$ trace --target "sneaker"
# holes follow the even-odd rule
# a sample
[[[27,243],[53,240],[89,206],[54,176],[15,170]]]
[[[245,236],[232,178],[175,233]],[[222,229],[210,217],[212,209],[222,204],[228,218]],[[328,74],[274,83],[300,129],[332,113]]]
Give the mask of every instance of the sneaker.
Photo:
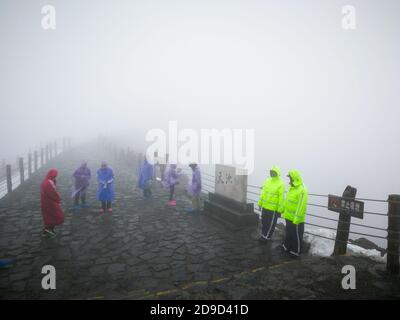
[[[186,212],[190,214],[197,212],[192,208],[188,208],[187,210],[186,208]]]
[[[100,209],[100,213],[105,213],[105,209]]]
[[[175,206],[176,205],[176,201],[175,204],[173,200],[172,200],[168,202],[168,205],[173,206]]]
[[[259,239],[260,242],[266,242],[270,240],[272,239],[265,237],[267,236],[261,235]]]
[[[78,210],[82,207],[79,205],[74,205],[73,209],[76,210]]]
[[[113,211],[112,207],[111,209],[110,207],[107,211],[110,213],[114,212]]]
[[[56,234],[54,231],[46,229],[44,229],[42,233],[42,236],[47,237],[53,238],[57,235]]]
[[[294,256],[299,257],[300,255],[300,254],[293,251],[289,251],[290,254]]]
[[[172,200],[172,202],[171,200],[172,206],[176,206],[176,200]]]

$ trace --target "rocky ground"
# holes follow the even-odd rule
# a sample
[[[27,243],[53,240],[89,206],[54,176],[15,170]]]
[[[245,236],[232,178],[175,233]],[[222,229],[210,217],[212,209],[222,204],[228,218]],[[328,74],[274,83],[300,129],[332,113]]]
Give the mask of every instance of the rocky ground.
[[[187,214],[184,209],[190,205],[182,186],[178,191],[176,209],[167,206],[167,192],[159,185],[155,186],[152,200],[143,200],[140,190],[136,190],[136,168],[130,166],[124,161],[108,157],[106,152],[94,144],[59,156],[10,195],[0,200],[0,258],[10,258],[14,262],[8,267],[0,270],[0,299],[329,299],[400,298],[399,279],[385,276],[383,265],[367,259],[353,257],[323,258],[304,256],[300,258],[292,258],[279,249],[283,234],[278,231],[273,242],[266,244],[258,243],[258,231],[254,228],[234,232],[225,226],[202,215]],[[115,171],[117,196],[113,214],[100,214],[95,198],[95,178],[90,191],[90,209],[74,212],[71,208],[70,189],[72,172],[80,163],[83,158],[87,160],[94,174],[101,160],[107,159]],[[56,239],[44,239],[40,236],[42,225],[39,201],[39,185],[49,165],[60,170],[58,182],[66,214],[66,221],[59,229]],[[347,264],[355,265],[357,272],[357,290],[343,290],[341,286],[341,267]],[[57,290],[42,290],[42,265],[54,265],[57,272]]]

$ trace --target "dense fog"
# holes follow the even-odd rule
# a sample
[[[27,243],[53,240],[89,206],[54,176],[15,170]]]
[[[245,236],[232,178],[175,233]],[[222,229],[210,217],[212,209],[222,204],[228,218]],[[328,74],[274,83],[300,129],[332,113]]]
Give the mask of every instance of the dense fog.
[[[400,9],[399,1],[352,1],[357,22],[355,29],[343,29],[343,7],[349,3],[342,1],[235,1],[160,1],[50,1],[56,12],[56,29],[44,30],[43,25],[45,1],[27,1],[1,0],[0,5],[0,157],[8,161],[36,146],[63,137],[72,137],[76,143],[91,140],[100,134],[111,137],[138,150],[144,150],[149,144],[145,139],[149,130],[156,128],[168,130],[169,121],[177,121],[179,129],[253,129],[255,133],[254,171],[248,180],[256,185],[262,183],[272,165],[279,164],[285,174],[291,168],[299,169],[310,192],[340,194],[348,183],[358,188],[358,196],[385,199],[389,193],[400,193],[398,176],[400,135],[398,97],[400,62],[400,23],[396,15]]]

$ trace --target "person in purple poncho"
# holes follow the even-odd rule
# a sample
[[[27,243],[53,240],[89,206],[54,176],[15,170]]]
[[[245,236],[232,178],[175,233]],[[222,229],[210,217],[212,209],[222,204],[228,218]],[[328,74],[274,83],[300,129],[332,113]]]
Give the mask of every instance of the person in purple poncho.
[[[98,184],[97,197],[101,203],[102,207],[101,212],[105,212],[106,210],[111,213],[112,211],[112,202],[115,198],[114,183],[114,175],[113,170],[109,167],[105,161],[103,161],[100,168],[97,172],[97,178],[99,185]]]
[[[86,207],[86,192],[89,185],[89,182],[91,178],[91,172],[89,168],[88,167],[86,162],[83,162],[79,168],[74,172],[73,176],[75,180],[74,189],[72,196],[75,200],[75,204],[74,208],[79,209],[80,207],[79,202],[81,201],[82,204],[81,207],[84,208]]]
[[[172,206],[176,206],[176,201],[174,198],[175,185],[179,184],[179,179],[181,175],[181,169],[177,169],[177,165],[175,164],[170,164],[166,172],[165,173],[164,186],[168,189],[170,193],[169,200],[168,204]]]
[[[154,171],[154,167],[148,162],[146,158],[145,158],[143,163],[139,171],[138,187],[142,189],[143,191],[143,197],[146,199],[150,198],[152,194],[151,187],[153,179]]]
[[[189,213],[196,213],[200,212],[200,195],[202,188],[201,174],[197,164],[193,163],[188,166],[192,169],[192,175],[190,181],[189,179],[188,192],[192,198],[192,208],[187,209],[188,214]]]

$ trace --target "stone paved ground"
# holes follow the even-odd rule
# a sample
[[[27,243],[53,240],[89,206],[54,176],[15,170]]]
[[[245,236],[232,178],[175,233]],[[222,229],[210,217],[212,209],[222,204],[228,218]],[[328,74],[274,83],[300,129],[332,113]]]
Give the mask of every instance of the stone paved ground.
[[[243,299],[247,300],[314,299],[344,300],[353,299],[387,299],[396,300],[400,299],[400,277],[391,277],[385,274],[385,265],[376,263],[368,258],[345,256],[340,257],[305,257],[301,259],[296,259],[262,267],[231,275],[227,278],[212,282],[199,282],[190,284],[184,288],[180,288],[166,292],[149,294],[146,299],[176,299],[180,300],[191,299],[223,300],[227,299],[232,300]],[[344,290],[341,284],[344,276],[341,272],[344,265],[353,265],[356,269],[356,288],[352,290]]]
[[[305,257],[294,260],[278,249],[281,239],[280,232],[273,243],[260,245],[257,241],[257,230],[253,229],[233,232],[220,224],[201,215],[189,215],[183,209],[190,204],[181,187],[178,193],[178,205],[176,209],[167,206],[167,193],[159,186],[155,187],[153,200],[143,200],[140,191],[134,188],[136,181],[135,170],[120,160],[110,159],[95,145],[75,150],[54,159],[51,165],[61,170],[58,182],[66,214],[66,220],[55,239],[41,239],[42,222],[39,205],[39,185],[47,168],[42,170],[9,196],[0,201],[0,256],[15,260],[11,266],[0,270],[0,299],[160,299],[217,298],[221,299],[242,298],[266,299],[271,298],[317,298],[342,297],[338,288],[340,277],[341,263],[323,259]],[[102,159],[108,159],[115,172],[117,197],[113,214],[100,214],[94,197],[95,191],[94,180],[91,188],[89,202],[92,207],[85,211],[72,212],[69,196],[71,181],[70,175],[82,159],[87,159],[93,172]],[[55,265],[57,272],[57,289],[52,291],[41,290],[41,267],[46,264]],[[364,297],[368,297],[368,292],[385,285],[387,297],[397,297],[387,286],[397,282],[382,277],[364,285]],[[377,265],[368,260],[363,269],[368,270]],[[325,282],[326,290],[314,285]],[[371,272],[365,272],[367,280]]]
[[[102,159],[107,159],[105,153],[99,151],[97,147],[91,146],[85,152],[80,149],[53,160],[52,165],[60,170],[58,182],[66,214],[66,220],[56,239],[42,239],[40,235],[42,224],[39,203],[39,185],[45,170],[29,180],[9,197],[0,201],[0,256],[13,259],[14,263],[10,268],[0,270],[0,297],[21,299],[88,298],[114,298],[147,296],[147,292],[158,292],[173,289],[193,282],[216,280],[241,271],[289,259],[278,250],[273,250],[268,246],[258,245],[256,230],[245,230],[241,232],[233,232],[216,222],[201,215],[189,215],[183,209],[189,205],[189,201],[182,190],[178,192],[178,204],[175,210],[167,206],[167,192],[160,186],[156,186],[153,200],[143,200],[140,191],[134,188],[136,181],[135,170],[124,163],[110,160],[116,174],[116,186],[117,196],[113,214],[102,214],[98,212],[98,203],[94,200],[95,192],[94,180],[90,193],[90,209],[78,212],[72,212],[69,196],[71,181],[70,174],[82,159],[87,159],[93,172]],[[41,289],[41,267],[46,264],[55,265],[57,272],[57,290],[50,292]]]

